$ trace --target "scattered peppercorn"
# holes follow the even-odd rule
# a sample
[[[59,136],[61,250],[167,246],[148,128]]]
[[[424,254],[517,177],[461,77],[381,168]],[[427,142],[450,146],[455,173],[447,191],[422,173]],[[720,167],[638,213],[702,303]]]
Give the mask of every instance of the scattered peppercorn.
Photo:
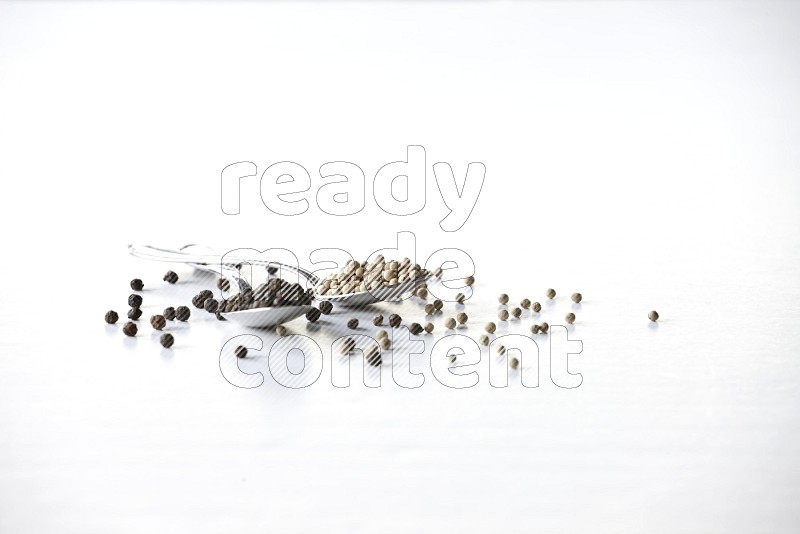
[[[374,367],[379,367],[382,363],[381,354],[373,344],[364,354],[364,356],[368,364]]]
[[[115,324],[119,318],[117,312],[113,311],[115,310],[109,310],[105,315],[105,321],[109,324]]]
[[[520,362],[516,357],[512,357],[509,362],[510,367],[515,370],[518,369]]]
[[[565,321],[569,324],[573,324],[576,318],[574,313],[568,313],[565,317]]]
[[[222,277],[217,280],[216,284],[217,288],[221,290],[222,291],[228,291],[230,288],[230,283],[228,279]]]
[[[451,317],[446,319],[444,324],[447,329],[454,329],[456,326],[456,320]]]
[[[172,272],[171,270],[164,274],[163,280],[171,284],[175,284],[178,280],[179,278],[177,274],[173,271]]]
[[[497,314],[499,319],[502,321],[507,321],[507,320],[509,316],[509,312],[504,309],[500,309]]]
[[[235,350],[235,354],[237,358],[243,358],[247,356],[248,351],[246,347],[242,346],[237,346]]]
[[[166,325],[166,318],[162,315],[152,315],[150,321],[151,325],[154,329],[158,330],[162,330]]]
[[[410,333],[414,335],[418,335],[424,331],[423,327],[419,323],[413,322],[412,322],[409,327]]]
[[[539,334],[540,330],[540,326],[536,324],[533,324],[530,329],[533,335]]]
[[[546,295],[548,299],[552,299],[555,298],[556,294],[556,292],[554,289],[550,288],[546,290]]]
[[[499,303],[504,305],[508,303],[509,299],[509,296],[506,294],[500,294],[498,298]]]
[[[130,308],[127,314],[128,319],[137,320],[141,317],[143,311],[139,308]]]
[[[465,285],[470,286],[471,286],[474,284],[475,280],[474,276],[468,276],[468,277],[464,279],[464,281]]]
[[[321,301],[318,306],[322,314],[323,314],[327,315],[331,313],[333,309],[333,305],[331,302],[327,301]]]
[[[198,294],[193,297],[191,302],[195,308],[201,309],[204,307],[204,303],[207,297],[201,294]]]
[[[136,278],[132,280],[131,279],[130,285],[131,289],[135,291],[142,291],[143,289],[143,283],[141,279]]]
[[[464,324],[468,321],[468,316],[465,312],[461,312],[457,314],[456,319],[457,320],[459,324]]]
[[[206,311],[210,313],[214,313],[218,310],[219,306],[219,305],[218,301],[212,298],[209,298],[204,301],[204,305],[203,306]]]
[[[532,311],[536,313],[540,312],[541,310],[541,304],[538,302],[534,302],[531,306]]]
[[[379,315],[374,316],[372,321],[375,326],[381,326],[383,323],[383,316],[379,314]]]
[[[449,363],[453,363],[457,360],[457,356],[458,355],[450,353],[452,354],[448,354],[447,358],[448,358]]]
[[[131,294],[128,299],[128,305],[132,308],[140,308],[143,300],[141,296],[137,294]]]
[[[275,331],[277,336],[282,337],[286,335],[287,333],[287,329],[282,325],[277,325]]]
[[[391,340],[387,337],[383,337],[378,340],[380,345],[382,349],[387,350],[391,349]]]
[[[427,316],[428,315],[432,315],[434,314],[436,310],[434,304],[430,303],[429,303],[425,305],[424,310]]]
[[[358,327],[359,322],[357,318],[351,318],[347,323],[347,327],[350,329],[357,329]]]
[[[185,322],[189,319],[191,314],[189,308],[185,306],[178,306],[175,310],[175,318],[179,321]]]
[[[389,317],[389,323],[391,327],[395,328],[401,325],[402,321],[402,317],[397,314],[391,314]]]
[[[443,301],[439,299],[435,299],[433,303],[435,309],[437,310],[441,310],[443,307]]]
[[[582,297],[581,293],[573,293],[571,297],[572,301],[576,303],[580,303],[582,299]]]
[[[539,325],[541,333],[547,333],[549,329],[549,326],[547,322],[543,322]]]
[[[209,298],[213,298],[213,293],[211,290],[205,289],[198,294],[202,296],[202,300],[204,301]]]
[[[278,268],[276,266],[272,265],[268,265],[266,268],[267,271],[269,275],[274,275],[278,272]]]
[[[165,348],[169,348],[173,346],[174,342],[174,338],[172,334],[168,333],[165,333],[160,336],[160,344]]]
[[[455,298],[455,301],[459,304],[463,304],[465,300],[465,295],[462,293],[458,293]]]
[[[135,337],[138,331],[138,328],[135,323],[131,322],[126,322],[123,326],[122,330],[125,335],[131,337]]]
[[[484,334],[479,337],[479,343],[485,346],[488,346],[490,341],[488,336]]]
[[[306,319],[310,322],[315,322],[319,319],[321,315],[321,311],[317,308],[311,308],[306,314]]]
[[[503,346],[505,345],[499,345],[496,350],[496,352],[500,355],[504,355],[506,352],[506,348]]]
[[[388,338],[388,333],[387,331],[383,329],[379,329],[376,333],[376,338],[378,339],[385,338],[383,337]]]
[[[656,321],[659,319],[659,314],[657,313],[658,312],[654,310],[649,312],[648,317],[650,320],[651,321],[655,322]]]
[[[518,307],[515,307],[511,309],[511,315],[516,318],[519,318],[521,314],[522,310]]]
[[[525,309],[529,309],[530,308],[531,302],[529,299],[526,298],[521,301],[520,306]]]
[[[339,352],[343,355],[348,355],[355,349],[356,345],[355,341],[351,338],[348,337],[343,340],[339,347]]]
[[[416,292],[416,296],[422,299],[427,299],[428,295],[428,289],[424,287],[419,287]]]
[[[429,322],[425,324],[424,329],[426,333],[431,333],[434,329],[434,324],[430,322]]]
[[[486,323],[485,328],[486,332],[493,334],[496,330],[496,324],[493,322],[490,322]]]

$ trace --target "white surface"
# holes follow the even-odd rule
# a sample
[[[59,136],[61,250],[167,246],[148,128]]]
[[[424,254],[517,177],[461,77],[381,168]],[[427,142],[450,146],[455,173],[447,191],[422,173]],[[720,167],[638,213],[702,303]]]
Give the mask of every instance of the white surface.
[[[795,3],[694,3],[184,4],[36,4],[0,3],[0,173],[4,178],[4,285],[0,323],[0,532],[45,532],[483,531],[610,532],[797,532],[800,489],[798,447],[799,185],[800,11]],[[560,291],[551,316],[563,317],[572,291],[585,294],[574,333],[585,347],[574,363],[585,379],[580,388],[562,391],[544,378],[539,389],[491,388],[484,370],[478,387],[459,391],[440,387],[429,375],[421,389],[402,389],[384,372],[381,388],[332,388],[326,367],[318,384],[298,392],[269,384],[250,391],[233,387],[220,375],[219,349],[239,328],[196,313],[189,325],[175,329],[175,350],[163,352],[145,321],[135,341],[101,322],[107,308],[124,313],[130,278],[145,279],[145,318],[166,303],[187,303],[198,287],[184,268],[180,285],[161,291],[164,268],[125,256],[131,241],[173,246],[200,241],[218,248],[284,246],[306,259],[316,247],[340,247],[360,256],[393,244],[399,230],[415,231],[421,258],[444,246],[463,248],[474,258],[478,283],[469,333],[495,313],[496,292],[539,300],[548,286]],[[473,160],[486,164],[487,181],[470,221],[454,235],[438,229],[445,209],[432,182],[425,211],[406,219],[383,214],[370,201],[359,215],[335,219],[316,210],[291,219],[274,216],[260,202],[256,178],[243,182],[242,214],[228,217],[220,211],[219,172],[229,163],[296,161],[316,177],[320,163],[339,160],[357,162],[369,178],[385,163],[403,158],[407,144],[425,145],[429,164],[447,160],[459,176]],[[647,325],[650,308],[663,315],[656,329]]]

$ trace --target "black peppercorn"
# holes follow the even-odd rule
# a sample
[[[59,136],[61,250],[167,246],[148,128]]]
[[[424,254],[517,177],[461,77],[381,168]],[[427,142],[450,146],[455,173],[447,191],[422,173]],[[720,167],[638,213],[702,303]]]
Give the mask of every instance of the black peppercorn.
[[[202,294],[198,294],[193,297],[191,302],[194,307],[199,309],[203,307],[205,299]]]
[[[237,346],[235,350],[235,354],[237,358],[245,358],[248,352],[247,348],[243,346]]]
[[[185,306],[178,306],[175,310],[175,318],[179,321],[186,322],[190,317],[190,309]]]
[[[119,318],[117,312],[113,311],[115,310],[109,310],[105,315],[105,321],[109,324],[115,324]]]
[[[536,313],[540,312],[541,310],[541,304],[538,302],[534,302],[531,306],[532,311]]]
[[[649,312],[648,317],[651,320],[649,321],[656,322],[659,318],[659,313],[658,315],[657,311],[654,310]]]
[[[435,309],[437,310],[441,310],[443,307],[443,301],[438,299],[435,299],[433,303]]]
[[[410,333],[414,335],[418,335],[424,330],[423,328],[419,323],[413,322],[409,327]]]
[[[549,327],[548,323],[544,322],[540,324],[540,331],[543,333],[547,333],[549,329]]]
[[[174,307],[168,307],[164,309],[163,314],[164,318],[171,321],[175,319],[176,314],[175,309]]]
[[[215,299],[211,298],[204,300],[204,308],[207,312],[211,313],[215,313],[218,310],[219,304]]]
[[[165,333],[160,336],[160,343],[163,347],[168,348],[172,347],[174,343],[174,339],[173,335],[169,333]]]
[[[179,278],[177,274],[173,271],[170,270],[164,275],[163,280],[171,284],[175,284],[177,282]]]
[[[140,308],[143,300],[141,296],[137,294],[131,294],[128,299],[128,305],[133,308]]]
[[[357,318],[351,318],[347,323],[347,327],[350,329],[357,329],[359,322]]]
[[[228,291],[230,288],[230,282],[225,278],[219,278],[217,281],[217,288],[221,290],[222,291]]]
[[[166,325],[166,318],[162,315],[153,315],[150,320],[151,325],[154,329],[158,330],[162,330]]]
[[[318,306],[322,314],[323,314],[327,315],[331,313],[333,309],[333,306],[331,302],[327,301],[322,301]]]
[[[122,329],[124,334],[127,336],[132,337],[136,336],[138,329],[135,323],[131,322],[126,322]]]
[[[139,308],[132,308],[128,311],[127,316],[128,318],[133,320],[137,320],[141,317],[142,313],[141,309]]]
[[[366,360],[368,364],[374,367],[378,367],[382,364],[382,360],[381,356],[380,351],[376,350],[373,345],[373,348],[366,351],[364,355]]]
[[[321,311],[317,308],[311,308],[306,314],[306,319],[310,322],[315,322],[319,319],[321,315]]]
[[[381,326],[383,323],[383,316],[379,314],[375,316],[374,317],[372,321],[375,326]]]
[[[274,275],[278,272],[278,268],[272,265],[268,265],[266,269],[269,275]]]
[[[213,293],[211,290],[205,289],[198,294],[202,296],[203,300],[204,301],[209,298],[213,298]]]
[[[399,326],[402,322],[402,318],[397,314],[391,314],[389,317],[389,322],[390,326],[395,328]]]
[[[130,285],[131,289],[135,291],[142,291],[143,289],[143,283],[141,279],[136,278],[132,280],[131,279]]]

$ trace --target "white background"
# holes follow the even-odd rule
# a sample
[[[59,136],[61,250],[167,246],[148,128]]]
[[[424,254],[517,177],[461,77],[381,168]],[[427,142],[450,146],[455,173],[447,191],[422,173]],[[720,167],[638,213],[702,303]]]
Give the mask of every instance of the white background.
[[[797,532],[800,492],[798,405],[800,95],[800,5],[770,2],[312,3],[4,3],[0,4],[0,172],[3,182],[3,295],[0,318],[0,532],[38,532],[493,531],[522,532]],[[544,317],[556,324],[571,307],[567,295],[578,290],[586,297],[571,336],[584,342],[570,366],[584,377],[580,388],[563,391],[543,376],[539,389],[523,389],[514,373],[505,390],[489,385],[483,356],[480,384],[469,390],[449,390],[428,377],[420,389],[399,388],[384,364],[382,388],[330,386],[330,358],[317,385],[296,392],[269,382],[253,391],[232,387],[219,372],[219,348],[242,329],[196,311],[187,327],[170,326],[177,340],[173,351],[162,350],[145,319],[168,304],[185,304],[205,283],[180,266],[181,283],[167,288],[160,277],[168,267],[127,257],[126,245],[135,242],[172,247],[201,242],[218,249],[288,247],[305,262],[316,247],[340,247],[360,257],[393,244],[400,229],[416,233],[418,260],[441,247],[460,247],[474,258],[478,282],[466,333],[476,337],[496,309],[496,293],[542,301],[547,286],[560,291]],[[446,213],[429,169],[427,207],[414,217],[392,217],[376,208],[368,187],[366,209],[354,217],[332,218],[313,206],[320,164],[341,159],[359,164],[369,179],[385,163],[402,159],[409,143],[425,146],[429,165],[446,160],[461,177],[470,161],[486,164],[486,183],[473,215],[459,233],[445,234],[437,224]],[[243,181],[241,215],[220,212],[220,170],[244,159],[263,169],[276,161],[297,161],[312,173],[311,210],[292,219],[271,214],[260,201],[257,177]],[[124,315],[129,279],[144,278],[145,317],[136,340],[101,321],[110,307]],[[303,319],[287,326],[327,345],[330,333],[308,331]],[[400,307],[406,319],[421,318],[419,303]],[[503,328],[526,333],[531,318]],[[651,308],[663,315],[655,329],[646,318]],[[254,355],[249,363],[265,371],[266,356]]]

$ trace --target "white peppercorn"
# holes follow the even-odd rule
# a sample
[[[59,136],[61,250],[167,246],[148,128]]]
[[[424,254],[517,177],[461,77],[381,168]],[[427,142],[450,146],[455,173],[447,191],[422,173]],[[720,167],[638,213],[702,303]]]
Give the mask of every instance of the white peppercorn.
[[[510,367],[515,370],[518,369],[520,362],[516,357],[512,357],[509,362]]]
[[[497,353],[502,356],[503,355],[506,353],[506,348],[503,346],[505,345],[499,345],[496,350]]]
[[[569,324],[573,324],[576,318],[574,313],[568,313],[565,317],[565,321]]]
[[[507,294],[503,293],[504,294],[499,295],[498,299],[499,303],[504,305],[508,303],[509,299],[509,297]]]
[[[379,315],[374,316],[373,320],[372,321],[375,326],[381,326],[383,323],[383,316],[379,314]]]
[[[486,332],[493,334],[496,330],[496,324],[493,322],[490,322],[486,323],[485,328]]]
[[[457,314],[456,319],[457,320],[459,324],[464,324],[467,322],[468,318],[467,314],[463,312],[461,312]]]
[[[391,347],[391,340],[387,337],[383,337],[378,340],[378,341],[380,345],[383,350],[389,350]]]
[[[507,310],[503,309],[498,311],[498,317],[501,321],[505,321],[507,320],[509,316],[509,312]]]
[[[275,333],[276,331],[277,336],[282,337],[286,335],[287,331],[287,329],[282,325],[277,325],[276,328]]]
[[[376,333],[375,335],[378,340],[385,337],[388,338],[388,333],[387,331],[383,329],[379,329]]]
[[[454,329],[456,326],[456,321],[454,318],[450,317],[445,320],[444,324],[447,329]]]
[[[479,342],[481,345],[488,346],[490,341],[488,336],[484,334],[479,337]]]

